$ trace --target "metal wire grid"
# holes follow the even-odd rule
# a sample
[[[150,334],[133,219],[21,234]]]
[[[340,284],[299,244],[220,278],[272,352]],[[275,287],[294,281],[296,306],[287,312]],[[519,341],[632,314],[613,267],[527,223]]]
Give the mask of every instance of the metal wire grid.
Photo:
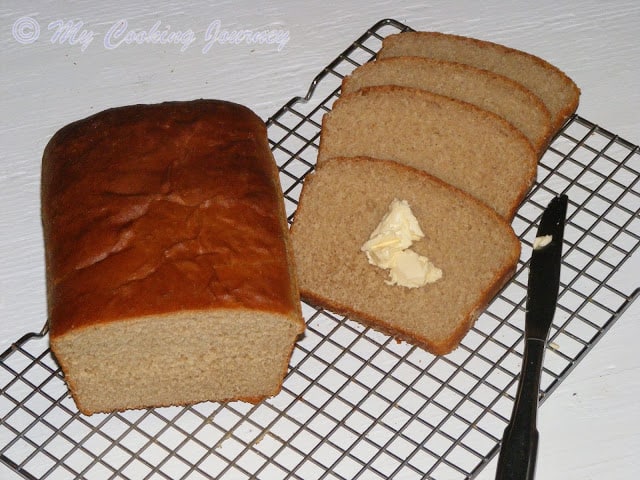
[[[281,394],[257,405],[204,403],[187,408],[175,407],[86,416],[78,413],[49,350],[46,333],[26,335],[2,355],[0,365],[0,460],[26,479],[113,478],[205,479],[218,478],[310,479],[403,478],[453,479],[473,478],[494,455],[511,411],[521,359],[528,264],[535,226],[548,199],[556,193],[568,193],[570,202],[558,308],[546,355],[540,395],[543,401],[597,342],[638,295],[638,289],[615,287],[617,275],[640,245],[640,154],[638,148],[576,115],[563,129],[540,162],[538,182],[512,222],[524,246],[517,274],[489,306],[455,352],[438,358],[339,316],[302,304],[309,329],[294,351]],[[341,77],[373,57],[385,35],[409,28],[390,19],[374,25],[315,79],[306,97],[293,99],[269,120],[269,138],[278,163],[289,217],[293,217],[303,178],[315,164],[321,118],[338,95]]]

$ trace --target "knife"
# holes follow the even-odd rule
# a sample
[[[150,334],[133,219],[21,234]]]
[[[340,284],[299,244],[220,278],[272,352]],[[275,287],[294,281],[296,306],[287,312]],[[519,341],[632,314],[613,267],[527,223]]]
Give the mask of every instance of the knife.
[[[538,229],[530,263],[525,320],[525,341],[523,359],[517,393],[511,419],[504,433],[497,468],[496,480],[532,480],[534,477],[538,443],[538,433],[536,425],[541,371],[547,339],[556,308],[558,293],[564,228],[568,199],[566,195],[561,195],[552,199],[543,213]]]

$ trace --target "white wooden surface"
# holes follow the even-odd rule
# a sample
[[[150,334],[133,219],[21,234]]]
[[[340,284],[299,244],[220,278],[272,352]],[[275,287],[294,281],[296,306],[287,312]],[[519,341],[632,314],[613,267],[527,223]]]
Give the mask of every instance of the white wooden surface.
[[[44,265],[39,210],[39,180],[41,152],[54,131],[67,123],[112,106],[180,99],[221,98],[247,104],[265,119],[293,96],[304,94],[310,81],[325,65],[376,21],[390,16],[417,29],[445,31],[492,40],[539,55],[565,70],[583,90],[578,114],[634,143],[640,143],[640,44],[638,37],[640,3],[633,1],[537,1],[491,0],[484,2],[357,0],[334,5],[326,1],[206,1],[46,2],[4,0],[0,5],[0,328],[0,351],[27,331],[39,330],[45,321]],[[537,479],[636,479],[640,474],[640,407],[640,362],[634,348],[640,335],[640,305],[633,306],[541,408],[539,428],[541,435]],[[125,32],[149,31],[158,22],[157,30],[176,34],[191,31],[191,44],[116,43],[124,37],[108,33],[125,19]],[[286,32],[279,44],[229,45],[210,35],[217,30],[270,29]],[[639,286],[640,259],[636,254],[623,273],[626,282]],[[56,29],[70,21],[77,27],[77,35],[64,38]],[[0,466],[0,478],[15,478],[15,474]],[[493,478],[493,463],[478,478]]]

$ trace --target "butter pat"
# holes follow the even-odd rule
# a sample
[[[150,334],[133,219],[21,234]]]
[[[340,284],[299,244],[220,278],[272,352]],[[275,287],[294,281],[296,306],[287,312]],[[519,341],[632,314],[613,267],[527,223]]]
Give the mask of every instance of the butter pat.
[[[429,283],[434,283],[442,277],[442,271],[436,267],[424,256],[419,255],[413,250],[407,249],[395,255],[390,271],[390,280],[385,282],[390,285],[399,285],[411,288],[421,287]]]
[[[390,285],[399,285],[411,288],[417,288],[436,281],[442,277],[442,271],[436,267],[426,258],[409,249],[414,242],[424,238],[424,234],[410,208],[409,204],[403,200],[394,199],[390,205],[389,210],[361,248],[365,253],[370,264],[389,270],[390,278],[386,283]]]
[[[545,236],[540,236],[535,238],[533,244],[533,249],[536,250],[544,247],[551,243],[552,239],[552,235],[543,235]]]
[[[411,246],[413,242],[424,237],[424,234],[421,229],[407,202],[394,199],[390,205],[388,213],[384,216],[379,224],[372,233],[368,241],[362,246],[361,250],[365,252],[369,262],[381,268],[391,268],[393,259],[395,255]]]

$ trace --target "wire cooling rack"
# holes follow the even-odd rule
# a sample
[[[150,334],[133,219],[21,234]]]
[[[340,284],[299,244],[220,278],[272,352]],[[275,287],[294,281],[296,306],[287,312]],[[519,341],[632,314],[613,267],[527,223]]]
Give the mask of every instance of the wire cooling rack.
[[[521,358],[528,265],[536,224],[547,201],[555,194],[567,193],[571,201],[566,229],[559,302],[545,362],[540,394],[543,401],[598,341],[638,295],[638,289],[615,287],[617,275],[640,245],[640,152],[636,146],[576,115],[563,128],[540,162],[538,181],[512,223],[522,241],[523,251],[516,275],[487,308],[457,350],[446,356],[436,357],[339,316],[302,304],[308,330],[293,352],[290,370],[279,395],[257,405],[202,403],[188,408],[176,407],[84,416],[78,413],[49,350],[46,332],[24,336],[0,357],[0,460],[26,479],[118,478],[127,479],[376,479],[391,478],[472,479],[496,453],[512,407]],[[355,67],[373,58],[384,36],[409,28],[393,20],[382,20],[363,35],[317,76],[305,98],[294,98],[268,120],[269,138],[279,167],[290,221],[294,213],[303,179],[315,163],[321,118],[339,94],[340,79]]]

